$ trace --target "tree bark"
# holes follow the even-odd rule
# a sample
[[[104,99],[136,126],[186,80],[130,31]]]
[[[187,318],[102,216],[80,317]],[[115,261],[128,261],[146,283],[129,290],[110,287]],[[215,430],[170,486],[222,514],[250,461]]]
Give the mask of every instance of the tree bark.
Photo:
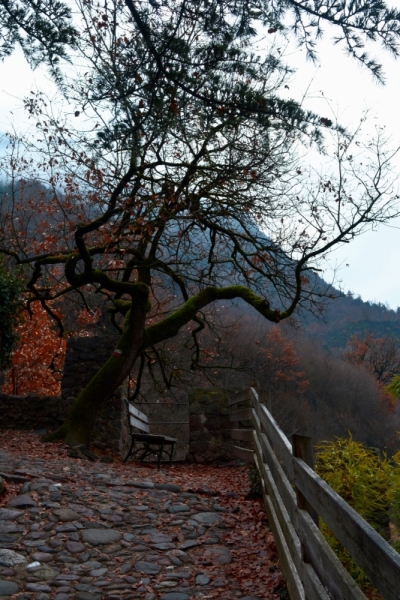
[[[145,320],[147,309],[148,291],[147,286],[142,286],[146,288],[146,293],[141,294],[141,298],[136,298],[126,316],[123,332],[115,348],[121,351],[120,357],[113,354],[99,370],[73,402],[68,416],[62,426],[55,431],[43,437],[42,442],[48,442],[63,439],[66,444],[73,447],[79,445],[90,446],[92,432],[100,409],[127,377],[142,350]]]
[[[62,439],[70,446],[83,445],[89,447],[93,430],[99,410],[115,391],[124,381],[132,369],[137,359],[145,348],[175,336],[181,327],[194,318],[198,311],[215,300],[230,299],[241,297],[267,319],[273,322],[278,322],[281,317],[280,313],[271,309],[268,302],[243,286],[228,286],[224,288],[209,287],[199,292],[189,299],[178,309],[160,321],[145,328],[146,315],[148,308],[148,300],[149,290],[147,284],[137,283],[131,306],[125,317],[124,329],[116,348],[121,350],[121,356],[111,356],[73,402],[68,416],[63,425],[54,432],[43,437],[41,441],[48,442]]]
[[[0,329],[0,392],[2,392],[3,380],[3,368],[1,354],[2,356],[2,332]]]

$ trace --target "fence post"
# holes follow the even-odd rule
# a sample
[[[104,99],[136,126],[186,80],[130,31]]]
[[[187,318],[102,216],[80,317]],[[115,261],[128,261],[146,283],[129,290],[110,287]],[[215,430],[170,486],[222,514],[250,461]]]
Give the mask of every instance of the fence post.
[[[309,467],[314,468],[314,464],[313,445],[311,437],[294,434],[292,436],[292,442],[293,456],[302,459]],[[317,512],[312,507],[300,491],[296,488],[297,504],[298,508],[306,510],[310,515],[314,522],[319,528],[319,518]],[[301,543],[302,555],[302,560],[306,563],[311,563],[310,557],[303,543]]]
[[[314,469],[314,464],[313,443],[311,437],[294,434],[292,437],[292,442],[293,456],[302,459],[310,468]],[[307,511],[315,523],[319,528],[319,518],[317,512],[312,507],[300,491],[296,487],[297,504],[299,508]]]
[[[265,405],[270,413],[272,414],[272,402],[271,391],[269,390],[257,390],[257,392],[259,399],[260,403]]]

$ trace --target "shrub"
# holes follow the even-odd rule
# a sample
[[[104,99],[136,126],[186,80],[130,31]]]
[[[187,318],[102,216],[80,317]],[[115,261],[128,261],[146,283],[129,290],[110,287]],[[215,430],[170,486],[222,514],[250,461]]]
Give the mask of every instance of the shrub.
[[[386,456],[381,457],[378,453],[353,440],[350,434],[349,439],[343,438],[338,438],[330,442],[322,442],[316,445],[317,456],[315,470],[334,490],[384,537],[389,540],[390,489],[393,477],[393,468]],[[372,593],[371,585],[366,576],[323,522],[320,529],[345,567],[360,586]],[[400,484],[398,499],[400,505]]]
[[[262,485],[260,473],[255,465],[251,464],[249,467],[248,477],[250,482],[250,491],[249,493],[253,496],[258,497],[262,497]]]
[[[22,300],[21,294],[22,282],[18,272],[13,273],[9,273],[4,266],[3,261],[0,264],[0,370],[9,365],[11,351],[18,338],[15,332],[18,322],[18,318]]]
[[[400,450],[393,456],[392,460],[393,466],[388,497],[390,502],[390,518],[394,528],[394,539],[392,539],[393,547],[400,553]]]
[[[388,495],[391,482],[392,468],[386,456],[381,457],[376,451],[367,448],[360,443],[353,441],[351,434],[348,439],[337,437],[335,441],[318,443],[316,447],[317,454],[316,471],[335,491],[382,535],[386,538],[389,516],[389,502]]]

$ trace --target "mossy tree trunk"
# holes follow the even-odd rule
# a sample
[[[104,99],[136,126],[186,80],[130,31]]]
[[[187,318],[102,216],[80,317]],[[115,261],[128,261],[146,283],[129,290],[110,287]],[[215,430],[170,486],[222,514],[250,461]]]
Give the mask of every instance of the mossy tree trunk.
[[[147,295],[133,303],[125,318],[124,330],[115,348],[120,351],[120,355],[113,354],[99,370],[73,402],[66,420],[61,427],[54,432],[44,437],[42,441],[54,441],[58,439],[63,439],[67,445],[72,446],[81,445],[90,446],[91,437],[99,411],[104,404],[110,399],[117,388],[124,382],[135,363],[142,350],[145,320],[147,308]]]
[[[267,319],[274,322],[278,322],[281,316],[278,311],[272,311],[266,301],[243,286],[231,286],[224,288],[210,287],[196,294],[170,315],[155,324],[145,327],[146,314],[148,310],[148,286],[141,286],[130,303],[125,304],[130,307],[126,314],[123,332],[115,349],[121,350],[121,356],[111,356],[81,392],[72,404],[69,415],[63,425],[54,432],[44,437],[42,441],[54,441],[62,438],[69,446],[82,445],[89,446],[92,432],[100,409],[124,381],[132,369],[136,361],[145,348],[149,347],[175,336],[181,327],[191,321],[202,308],[216,300],[241,298],[251,305]]]

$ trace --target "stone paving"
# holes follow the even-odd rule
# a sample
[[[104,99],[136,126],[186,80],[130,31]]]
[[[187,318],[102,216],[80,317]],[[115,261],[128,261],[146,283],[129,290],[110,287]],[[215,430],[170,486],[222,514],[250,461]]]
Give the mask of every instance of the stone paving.
[[[252,597],[232,576],[232,542],[226,543],[232,509],[221,505],[214,496],[186,491],[155,471],[130,469],[133,476],[125,476],[112,465],[68,459],[51,461],[37,458],[22,458],[6,451],[0,451],[0,475],[21,485],[19,493],[0,509],[0,596],[22,600],[94,600],[98,599],[125,600],[140,598],[144,600],[181,600],[213,598],[246,600],[279,599],[280,595],[272,592]],[[228,587],[226,567],[230,567]],[[276,573],[277,582],[282,573]]]

